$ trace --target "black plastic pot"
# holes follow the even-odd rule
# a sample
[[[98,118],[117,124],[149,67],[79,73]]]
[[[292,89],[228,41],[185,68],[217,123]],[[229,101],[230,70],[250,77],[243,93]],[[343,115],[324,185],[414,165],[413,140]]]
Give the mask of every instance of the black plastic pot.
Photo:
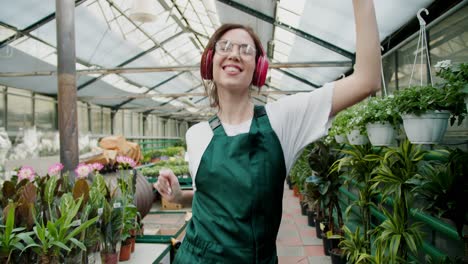
[[[288,185],[290,191],[291,190],[293,189],[293,185],[291,181],[290,177],[286,177],[286,181]]]
[[[325,236],[327,235],[322,235],[323,245],[324,254],[327,256],[330,256],[330,252],[329,254],[331,248],[330,247],[329,239]]]
[[[338,253],[337,253],[334,251],[330,251],[331,261],[332,264],[345,264],[347,263],[346,258],[346,256],[342,254]]]
[[[301,214],[304,216],[308,215],[307,214],[308,204],[305,202],[300,201],[301,210]]]
[[[312,227],[315,227],[315,218],[316,214],[315,212],[311,210],[307,210],[308,221],[308,225]]]
[[[326,233],[329,229],[328,225],[328,221],[324,222],[326,221],[316,219],[315,223],[317,224],[315,225],[317,238],[322,239],[323,235],[322,237],[323,233],[322,230],[320,228],[320,223],[323,223],[325,225],[325,229],[324,232]]]

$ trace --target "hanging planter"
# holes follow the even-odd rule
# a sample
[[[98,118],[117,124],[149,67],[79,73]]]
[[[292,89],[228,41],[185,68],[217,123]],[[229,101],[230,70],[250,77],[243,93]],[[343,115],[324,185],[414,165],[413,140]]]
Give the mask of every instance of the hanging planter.
[[[402,115],[403,122],[405,131],[407,136],[411,143],[416,144],[438,144],[442,139],[446,131],[450,114],[448,111],[428,111],[425,113],[420,115],[408,114]]]
[[[394,127],[388,122],[383,122],[385,123],[370,123],[366,125],[367,132],[369,140],[373,146],[388,146],[392,145],[395,141],[396,134],[395,131]]]
[[[349,142],[349,144],[354,145],[364,145],[368,143],[369,142],[368,137],[360,132],[360,130],[356,129],[354,129],[347,133],[347,138]]]
[[[335,135],[334,137],[336,142],[339,144],[343,144],[348,143],[348,141],[345,134],[338,134],[340,135]]]

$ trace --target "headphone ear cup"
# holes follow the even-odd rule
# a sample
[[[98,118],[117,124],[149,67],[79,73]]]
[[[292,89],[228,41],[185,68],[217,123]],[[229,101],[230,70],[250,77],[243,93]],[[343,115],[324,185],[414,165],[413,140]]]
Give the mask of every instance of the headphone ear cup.
[[[202,55],[200,68],[200,72],[202,79],[208,80],[212,80],[212,66],[213,50],[211,49],[209,50],[208,50]]]
[[[261,87],[265,84],[268,69],[269,65],[268,58],[264,55],[263,55],[258,58],[252,83],[254,85],[260,88]]]

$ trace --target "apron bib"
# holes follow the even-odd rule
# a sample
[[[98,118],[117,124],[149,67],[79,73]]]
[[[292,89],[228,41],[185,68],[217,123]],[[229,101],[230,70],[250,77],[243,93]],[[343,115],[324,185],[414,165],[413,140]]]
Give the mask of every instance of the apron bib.
[[[191,264],[196,263],[219,263],[223,264],[234,263],[250,263],[273,264],[278,262],[276,250],[276,239],[282,215],[282,200],[286,171],[283,153],[279,140],[272,129],[267,115],[263,106],[255,106],[250,132],[233,136],[227,136],[218,118],[214,117],[210,122],[213,132],[213,137],[202,157],[196,177],[197,190],[194,194],[192,205],[193,216],[187,226],[186,234],[181,246],[176,254],[175,263]]]

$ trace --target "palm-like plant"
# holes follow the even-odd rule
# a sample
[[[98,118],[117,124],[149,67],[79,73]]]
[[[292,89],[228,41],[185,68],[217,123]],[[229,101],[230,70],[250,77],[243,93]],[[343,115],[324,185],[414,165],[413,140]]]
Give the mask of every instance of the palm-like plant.
[[[358,200],[351,203],[346,210],[345,215],[348,216],[351,209],[355,206],[359,207],[362,223],[364,228],[363,232],[365,237],[366,244],[369,248],[366,250],[370,251],[370,234],[369,234],[371,219],[371,215],[370,210],[371,206],[375,206],[373,200],[378,193],[372,186],[372,179],[374,176],[373,172],[380,162],[380,158],[379,154],[383,151],[380,147],[379,149],[373,148],[369,145],[355,146],[351,146],[348,148],[340,150],[345,156],[337,161],[333,164],[332,171],[340,171],[347,170],[348,180],[344,181],[346,185],[351,181],[359,190]]]
[[[387,245],[386,249],[391,259],[396,261],[398,255],[405,261],[407,260],[407,247],[412,251],[422,242],[418,228],[420,224],[409,225],[409,205],[412,200],[413,196],[411,192],[414,187],[412,181],[419,173],[421,169],[427,165],[423,159],[426,152],[422,150],[408,141],[403,141],[398,148],[390,148],[382,158],[381,165],[377,168],[376,175],[373,180],[372,190],[379,190],[382,194],[382,203],[386,202],[390,197],[393,197],[393,210],[392,214],[388,213],[384,208],[382,208],[388,219],[376,228],[377,239],[381,245]]]
[[[346,256],[348,263],[368,263],[368,259],[361,257],[365,254],[369,254],[370,252],[369,247],[370,249],[369,242],[365,238],[365,236],[361,233],[359,225],[353,233],[347,226],[343,226],[344,237],[340,243],[339,246],[343,251]]]

